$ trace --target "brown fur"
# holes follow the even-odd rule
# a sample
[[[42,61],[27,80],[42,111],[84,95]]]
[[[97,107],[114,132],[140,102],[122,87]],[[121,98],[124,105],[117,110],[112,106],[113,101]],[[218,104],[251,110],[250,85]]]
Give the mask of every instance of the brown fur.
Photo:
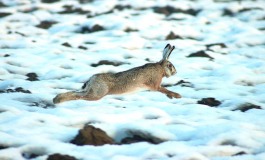
[[[139,89],[157,91],[167,95],[170,98],[181,98],[181,96],[177,93],[170,91],[160,85],[163,77],[168,77],[175,74],[175,67],[166,59],[164,59],[159,62],[155,63],[150,63],[125,71],[117,73],[105,73],[93,75],[85,84],[82,91],[78,92],[71,92],[63,93],[58,95],[53,99],[54,103],[60,103],[65,101],[81,99],[92,101],[94,100],[98,100],[107,95],[128,93],[139,90]],[[172,52],[173,48],[170,52]]]

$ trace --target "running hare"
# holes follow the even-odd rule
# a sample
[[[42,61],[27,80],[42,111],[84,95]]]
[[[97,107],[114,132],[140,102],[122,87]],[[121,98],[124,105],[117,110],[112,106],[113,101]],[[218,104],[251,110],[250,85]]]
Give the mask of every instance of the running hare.
[[[137,91],[142,90],[147,90],[158,91],[165,94],[170,98],[181,98],[180,94],[170,91],[160,85],[163,77],[169,77],[175,74],[176,70],[172,63],[168,61],[169,56],[175,47],[171,47],[171,45],[167,44],[163,52],[163,58],[158,62],[154,63],[150,63],[125,71],[117,73],[105,73],[93,75],[88,81],[84,83],[81,91],[76,91],[59,94],[53,99],[53,103],[60,103],[65,101],[81,99],[87,100],[91,101],[98,100],[107,95],[128,93]]]

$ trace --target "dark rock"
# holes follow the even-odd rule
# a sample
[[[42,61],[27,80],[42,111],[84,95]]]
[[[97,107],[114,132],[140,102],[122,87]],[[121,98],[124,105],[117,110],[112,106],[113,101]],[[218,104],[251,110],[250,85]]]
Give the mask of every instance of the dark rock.
[[[28,90],[21,89],[23,90],[19,90],[19,92],[31,94],[32,93]],[[16,90],[17,90],[17,89],[16,88]]]
[[[40,156],[42,156],[34,153],[22,153],[22,156],[26,159],[31,159],[36,158]]]
[[[7,88],[6,93],[9,93],[16,92],[12,89],[8,89]]]
[[[166,40],[180,39],[183,39],[181,36],[177,35],[173,32],[172,31],[166,36]]]
[[[80,27],[82,28],[78,31],[77,32],[77,33],[81,33],[82,34],[95,32],[105,30],[103,29],[105,28],[100,25],[97,24],[93,26],[89,28],[90,27],[86,26]]]
[[[124,58],[126,59],[130,59],[135,58],[133,56],[129,55],[125,55]],[[149,60],[150,60],[150,59],[149,58]]]
[[[66,42],[62,44],[63,46],[68,47],[73,47],[67,42]]]
[[[0,1],[0,8],[7,7],[4,3]]]
[[[78,159],[72,156],[67,155],[63,155],[56,153],[57,154],[48,155],[50,156],[46,159],[49,160],[76,160]]]
[[[105,12],[94,14],[89,14],[88,13],[87,18],[90,18],[103,15],[108,14],[109,14],[113,13],[113,9],[110,10]]]
[[[95,32],[104,30],[104,27],[100,26],[102,25],[95,24],[97,25],[92,26],[90,30],[91,32]]]
[[[24,37],[25,37],[27,36],[23,33],[17,31],[13,32]]]
[[[155,120],[160,118],[160,116],[156,115],[146,115],[144,118],[147,120]]]
[[[227,48],[227,46],[223,43],[214,43],[212,44],[208,44],[204,46],[206,46],[206,50],[209,51],[215,52],[217,51],[213,48],[211,47],[218,46],[222,48]],[[217,53],[225,54],[227,53],[223,53],[219,52]]]
[[[145,61],[149,62],[153,62],[149,59],[151,58],[146,58]]]
[[[201,50],[201,51],[196,52],[189,55],[186,57],[200,57],[209,58],[211,60],[215,59],[214,58],[208,55],[205,51]]]
[[[139,30],[136,29],[128,28],[127,27],[124,31],[128,33],[131,32],[137,32]]]
[[[222,17],[223,16],[234,16],[236,14],[234,12],[229,9],[225,8],[223,11]]]
[[[120,11],[126,9],[130,9],[133,7],[130,5],[121,5],[117,4],[119,5],[115,5],[113,9],[115,10],[115,9]]]
[[[11,15],[11,13],[5,12],[0,12],[0,18],[5,17]]]
[[[82,28],[78,31],[76,32],[79,33],[83,34],[90,33],[91,33],[91,31],[89,27],[88,26],[85,26],[81,27]]]
[[[9,54],[5,54],[4,57],[9,57],[10,55]]]
[[[41,2],[46,3],[50,3],[59,2],[61,0],[41,0]]]
[[[82,4],[90,3],[94,1],[95,0],[79,0],[79,3]]]
[[[9,148],[8,146],[0,144],[0,150],[6,149]]]
[[[150,139],[146,139],[140,136],[136,135],[132,136],[134,137],[127,137],[123,139],[122,138],[121,144],[129,144],[143,142],[148,142],[154,144],[156,144]]]
[[[175,156],[177,155],[170,153],[165,154],[170,158],[174,157]]]
[[[232,111],[234,111],[239,110],[243,112],[247,111],[251,109],[262,109],[261,106],[256,105],[251,103],[247,103],[242,105],[241,105],[237,108]]]
[[[90,125],[86,125],[83,129],[80,129],[78,135],[70,142],[77,145],[92,145],[99,146],[107,144],[114,144],[114,142],[104,131],[100,129]]]
[[[78,46],[79,49],[87,50],[87,47],[82,46]]]
[[[242,151],[240,152],[239,152],[231,156],[236,156],[248,154],[246,152]]]
[[[29,78],[26,79],[29,81],[39,81],[38,76],[36,73],[29,73],[25,75]]]
[[[86,44],[96,44],[96,42],[86,41],[88,42],[83,42]]]
[[[32,93],[28,90],[25,90],[21,87],[17,87],[16,89],[15,87],[15,92],[29,93]]]
[[[103,60],[99,61],[99,62],[95,64],[91,64],[92,67],[96,67],[102,65],[108,65],[119,66],[126,63],[121,62],[114,62],[106,60]]]
[[[32,102],[28,103],[28,106],[35,107],[40,107],[45,109],[50,108],[54,108],[55,107],[53,103],[48,102],[44,101],[39,101],[41,102]]]
[[[195,16],[202,10],[198,9],[198,10],[193,9],[189,9],[187,10],[183,10],[185,11],[180,10],[181,13],[183,13]]]
[[[74,6],[70,5],[66,5],[62,7],[65,9],[65,10],[58,13],[63,14],[68,14],[75,13],[82,14],[86,14],[90,13],[90,11],[84,10],[81,8],[75,8]]]
[[[258,7],[255,7],[251,8],[244,8],[239,10],[238,13],[240,13],[253,10],[259,10],[263,11],[263,8]]]
[[[222,48],[227,48],[227,46],[223,43],[212,43],[214,44],[209,44],[205,45],[208,51],[212,46],[220,46]]]
[[[204,98],[198,101],[197,103],[200,104],[207,105],[213,107],[214,107],[218,106],[222,103],[214,98],[210,97],[208,98]]]
[[[182,10],[184,9],[175,8],[171,6],[166,6],[164,7],[153,7],[153,11],[156,13],[164,14],[164,15],[168,16],[173,13],[182,13],[191,15],[195,16],[202,10],[197,10],[190,8],[192,9]]]
[[[174,8],[170,6],[166,6],[164,7],[154,7],[153,9],[155,13],[158,13],[163,14],[167,16],[175,12],[175,8]]]
[[[170,87],[180,85],[182,87],[193,87],[193,84],[190,82],[182,80],[178,81],[177,83],[173,84],[164,84],[161,86],[166,87]]]
[[[224,140],[224,141],[220,143],[220,145],[233,146],[238,146],[237,142],[235,140],[231,139],[228,139]]]
[[[121,140],[121,144],[128,144],[142,142],[147,142],[153,144],[158,144],[163,142],[165,141],[161,139],[153,136],[149,133],[145,133],[141,131],[128,131],[131,136],[129,137],[125,137],[125,138]]]
[[[193,87],[192,83],[187,81],[181,80],[177,82],[176,85],[181,85],[183,87]]]
[[[19,92],[26,93],[30,94],[31,92],[28,90],[26,90],[21,87],[16,87],[18,88],[12,89],[0,90],[0,93],[10,93]]]
[[[41,21],[40,24],[36,25],[36,27],[44,29],[49,29],[52,25],[58,23],[54,21],[50,21],[44,20],[46,21]]]

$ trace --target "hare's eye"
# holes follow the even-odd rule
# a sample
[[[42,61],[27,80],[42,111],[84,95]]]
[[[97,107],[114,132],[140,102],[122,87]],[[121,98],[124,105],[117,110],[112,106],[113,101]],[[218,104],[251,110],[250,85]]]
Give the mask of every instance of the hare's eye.
[[[168,64],[168,67],[171,68],[172,66],[172,64]]]

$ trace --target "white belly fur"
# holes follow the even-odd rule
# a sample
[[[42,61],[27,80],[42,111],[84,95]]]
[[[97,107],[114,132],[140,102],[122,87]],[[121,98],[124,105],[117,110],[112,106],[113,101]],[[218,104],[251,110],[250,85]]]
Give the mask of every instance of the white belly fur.
[[[142,87],[139,87],[132,89],[126,92],[121,94],[121,95],[125,95],[132,94],[138,92],[144,91],[148,90],[148,88]]]

